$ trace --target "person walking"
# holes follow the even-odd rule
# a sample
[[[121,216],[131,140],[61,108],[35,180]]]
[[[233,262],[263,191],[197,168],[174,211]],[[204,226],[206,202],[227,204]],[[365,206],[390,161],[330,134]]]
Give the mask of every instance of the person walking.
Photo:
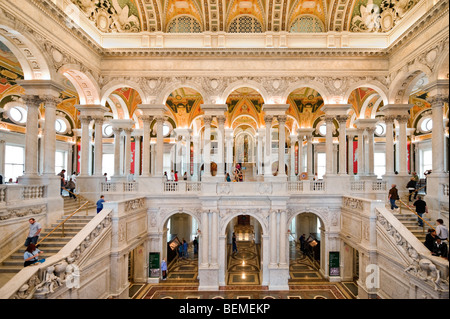
[[[194,253],[194,255],[198,254],[198,241],[196,236],[193,241]]]
[[[42,229],[41,225],[33,218],[30,218],[29,221],[30,225],[29,226],[29,232],[24,245],[24,246],[28,247],[32,242],[35,246],[36,245],[39,237],[39,235]]]
[[[31,243],[27,246],[25,253],[24,254],[24,267],[26,267],[39,261],[38,256],[43,253],[43,251],[41,251],[37,248],[35,244]]]
[[[238,252],[237,247],[237,241],[235,233],[233,231],[232,240],[232,251],[233,253],[237,253]]]
[[[101,195],[99,200],[96,202],[97,210],[97,215],[103,208],[103,203],[105,202],[104,197],[104,195]]]
[[[187,244],[186,240],[183,239],[183,254],[185,258],[188,258],[188,242]]]
[[[65,174],[66,170],[64,169],[62,169],[60,173],[56,174],[59,176],[60,176],[61,181],[60,182],[60,195],[62,195],[63,188],[65,187],[66,182],[65,178]]]
[[[398,191],[396,187],[396,184],[392,184],[391,186],[391,190],[390,188],[388,196],[391,206],[391,210],[398,209],[400,208],[395,203],[399,198]]]
[[[407,183],[406,188],[408,189],[409,193],[409,202],[413,201],[411,199],[412,194],[415,193],[414,199],[416,199],[417,192],[416,191],[416,187],[417,183],[414,178],[415,177],[411,177],[410,181]]]
[[[418,226],[422,227],[424,226],[422,217],[424,213],[428,213],[428,208],[425,201],[423,199],[422,201],[422,196],[419,196],[417,200],[415,201],[413,205],[416,207],[416,213],[421,217],[418,217]]]
[[[161,266],[162,276],[162,280],[166,280],[167,276],[167,264],[165,260],[166,259],[162,259]]]
[[[76,197],[74,193],[76,186],[73,180],[71,179],[73,178],[70,178],[66,185],[66,189],[69,190],[69,197],[72,198],[76,199]]]
[[[306,239],[305,234],[302,234],[299,239],[300,243],[300,249],[304,254],[305,250],[305,245]]]
[[[449,230],[448,229],[444,224],[444,222],[442,219],[438,219],[436,220],[437,224],[436,229],[436,235],[443,241],[441,242],[447,243],[448,241]]]

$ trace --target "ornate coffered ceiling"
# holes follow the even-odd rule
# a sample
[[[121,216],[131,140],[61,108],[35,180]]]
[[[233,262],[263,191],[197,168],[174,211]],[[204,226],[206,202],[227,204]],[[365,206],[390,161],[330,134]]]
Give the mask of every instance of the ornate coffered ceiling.
[[[255,33],[284,31],[294,33],[326,32],[330,31],[337,32],[345,31],[354,32],[389,32],[418,2],[426,0],[228,0],[67,0],[72,1],[100,32],[105,33],[173,32],[178,33],[217,32]]]

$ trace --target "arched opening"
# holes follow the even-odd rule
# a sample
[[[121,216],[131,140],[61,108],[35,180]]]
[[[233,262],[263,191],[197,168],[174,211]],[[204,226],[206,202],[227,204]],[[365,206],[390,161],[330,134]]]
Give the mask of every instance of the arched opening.
[[[289,268],[290,276],[289,283],[299,283],[307,281],[322,281],[324,279],[320,271],[323,267],[325,246],[325,230],[323,222],[315,213],[299,213],[291,219],[289,226]]]
[[[189,214],[182,212],[171,215],[164,224],[163,239],[163,257],[167,264],[167,269],[166,279],[170,282],[185,282],[197,283],[198,271],[198,249],[199,245],[198,220]]]
[[[263,233],[261,225],[257,219],[249,215],[238,215],[231,219],[227,225],[226,230],[226,245],[225,249],[226,255],[226,285],[261,285],[262,279],[262,237]]]

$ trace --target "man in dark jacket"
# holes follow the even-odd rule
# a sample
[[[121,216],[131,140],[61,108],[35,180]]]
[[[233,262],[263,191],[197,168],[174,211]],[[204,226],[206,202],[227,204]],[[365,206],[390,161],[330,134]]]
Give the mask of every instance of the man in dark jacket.
[[[415,200],[417,196],[416,188],[417,182],[416,182],[414,177],[412,177],[410,181],[407,183],[406,188],[408,189],[409,193],[409,202],[413,201],[411,199],[412,192],[413,193],[415,193],[414,198]]]
[[[396,205],[395,201],[399,199],[398,192],[397,187],[396,189],[396,184],[392,184],[391,187],[391,189],[389,191],[389,195],[388,195],[390,202],[391,206],[391,210],[397,209],[400,208]]]

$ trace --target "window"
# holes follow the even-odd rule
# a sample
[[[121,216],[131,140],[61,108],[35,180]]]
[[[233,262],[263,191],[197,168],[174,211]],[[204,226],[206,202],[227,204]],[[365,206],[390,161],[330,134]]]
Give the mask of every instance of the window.
[[[427,133],[431,131],[432,129],[432,118],[430,117],[428,117],[422,120],[420,125],[420,129],[423,133]]]
[[[386,127],[385,129],[385,125],[384,123],[380,123],[376,125],[375,129],[375,133],[377,136],[381,136],[385,135]]]
[[[24,156],[25,152],[24,147],[18,146],[9,145],[5,145],[5,174],[4,179],[7,183],[11,178],[14,183],[16,181],[17,177],[22,176],[24,172]]]
[[[60,173],[62,169],[66,169],[67,172],[66,162],[67,163],[66,159],[67,157],[67,153],[64,151],[56,151],[55,154],[55,174],[56,174]]]
[[[319,126],[319,134],[323,136],[327,135],[326,134],[326,124],[321,124],[323,125]]]
[[[25,124],[27,120],[27,113],[26,109],[20,106],[16,106],[11,108],[10,108],[8,112],[10,119],[14,122],[18,124]]]
[[[55,128],[56,132],[62,134],[66,133],[68,127],[65,121],[61,119],[57,119],[55,122]]]
[[[383,178],[382,177],[386,172],[385,162],[386,160],[386,154],[383,152],[378,152],[380,153],[375,152],[374,155],[374,174],[378,176],[376,177],[379,179]]]
[[[291,27],[290,32],[295,33],[307,33],[324,32],[324,29],[323,24],[317,17],[309,16],[302,16],[298,18],[297,18]]]
[[[201,27],[197,20],[189,16],[181,16],[174,18],[169,24],[167,30],[168,33],[200,33],[201,31]]]
[[[233,33],[261,33],[262,31],[262,27],[260,22],[255,18],[250,16],[243,15],[234,19],[230,24],[228,32]]]
[[[113,130],[111,125],[109,124],[105,124],[107,125],[103,125],[103,134],[105,137],[109,137],[113,135]]]
[[[323,177],[326,171],[326,153],[318,153],[317,156],[317,171],[318,177],[319,179],[323,179]]]
[[[432,169],[432,150],[430,149],[426,150],[422,150],[420,153],[420,175],[423,179],[425,177],[424,172]]]
[[[107,176],[110,177],[114,175],[114,163],[115,161],[114,154],[103,154],[102,159],[102,173],[107,173]]]
[[[169,126],[165,124],[163,126],[163,136],[165,137],[169,135],[170,134],[170,130],[171,130]]]

